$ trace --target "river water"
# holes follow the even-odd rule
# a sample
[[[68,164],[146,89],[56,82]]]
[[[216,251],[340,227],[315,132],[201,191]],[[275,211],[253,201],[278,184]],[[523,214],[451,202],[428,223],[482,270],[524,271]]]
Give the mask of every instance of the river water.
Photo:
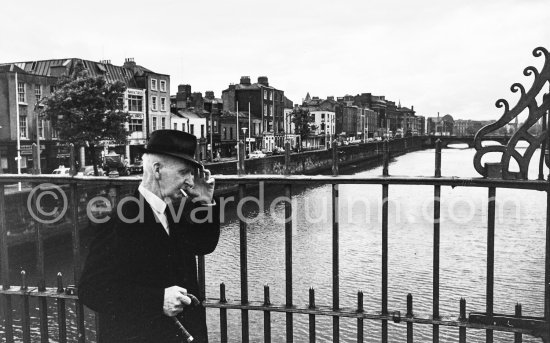
[[[515,303],[523,304],[523,315],[542,316],[544,293],[544,251],[546,198],[544,192],[497,189],[496,206],[495,271],[494,311],[513,315]],[[441,217],[440,314],[458,317],[460,297],[467,299],[467,312],[485,312],[485,299],[487,220],[487,190],[482,188],[442,187]],[[414,312],[429,314],[432,308],[433,186],[390,186],[388,308],[406,313],[406,297],[409,292],[414,295]],[[340,190],[340,306],[356,307],[358,290],[364,291],[365,311],[379,311],[381,307],[381,209],[382,187],[378,185],[341,185]],[[298,207],[294,209],[293,234],[293,295],[296,306],[308,306],[308,288],[315,288],[317,305],[332,306],[332,248],[331,187],[326,185],[293,187],[292,193]],[[283,187],[266,186],[250,191],[250,195],[263,199],[264,209],[251,201],[245,206],[244,214],[251,222],[248,226],[248,260],[249,300],[262,302],[264,285],[270,285],[271,303],[285,304],[284,204],[273,200],[282,195]],[[219,283],[225,283],[227,299],[240,300],[239,237],[239,221],[232,208],[228,207],[218,249],[206,258],[207,297],[219,298]],[[430,176],[434,174],[434,150],[425,150],[397,157],[389,166],[390,175]],[[442,176],[478,177],[472,165],[473,149],[444,149],[442,155]],[[62,242],[49,248],[45,263],[50,287],[58,270],[70,276],[72,267],[70,245]],[[228,310],[229,342],[241,342],[240,310]],[[317,316],[317,342],[332,342],[332,317]],[[308,315],[294,315],[294,336],[296,342],[308,342]],[[263,312],[250,312],[251,342],[263,341]],[[285,314],[272,313],[272,342],[283,342],[285,338]],[[341,318],[341,342],[354,342],[356,338],[356,319]],[[211,342],[218,342],[220,338],[219,310],[207,309]],[[380,321],[365,321],[365,342],[380,342]],[[403,342],[406,338],[406,324],[389,323],[390,342]],[[415,342],[431,342],[432,326],[415,324]],[[16,255],[11,264],[14,278],[21,268],[32,270],[34,260]],[[458,328],[440,327],[440,341],[445,342],[458,342]],[[345,172],[366,176],[382,175],[381,167],[363,170],[359,167]],[[468,330],[468,342],[484,342],[485,330]],[[495,333],[495,342],[513,342],[513,334]],[[55,317],[51,316],[50,332],[53,339],[57,336]],[[536,163],[531,163],[530,178],[537,178]],[[95,335],[91,324],[86,335],[93,340]],[[74,338],[75,329],[73,324],[68,333]],[[525,336],[524,342],[539,342]],[[68,308],[70,318],[74,318],[72,308]],[[33,318],[34,327],[38,328],[37,318]],[[93,325],[92,315],[86,319]],[[86,236],[82,239],[85,246],[88,240]]]

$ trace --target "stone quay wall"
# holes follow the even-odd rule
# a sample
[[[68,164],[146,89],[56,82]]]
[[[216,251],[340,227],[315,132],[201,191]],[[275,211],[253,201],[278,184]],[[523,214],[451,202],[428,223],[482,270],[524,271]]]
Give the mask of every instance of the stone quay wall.
[[[326,150],[317,150],[291,154],[290,159],[289,168],[290,174],[309,174],[322,172],[331,169],[333,164],[333,153],[331,149]],[[362,162],[369,162],[382,159],[383,153],[383,142],[372,142],[368,143],[338,146],[338,166],[345,166],[351,164],[359,164]],[[284,174],[285,170],[285,155],[277,155],[256,159],[248,159],[244,162],[246,174]],[[388,141],[390,156],[397,154],[401,154],[426,148],[425,143],[422,137],[408,137]],[[232,175],[237,174],[237,162],[235,160],[208,164],[205,167],[210,170],[212,174],[227,174]]]

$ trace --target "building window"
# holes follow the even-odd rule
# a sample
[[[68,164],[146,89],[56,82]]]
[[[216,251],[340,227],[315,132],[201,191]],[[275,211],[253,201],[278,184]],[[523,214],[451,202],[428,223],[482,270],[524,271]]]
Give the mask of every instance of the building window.
[[[234,139],[233,138],[233,127],[230,127],[230,140]]]
[[[269,92],[269,100],[273,100],[273,92]]]
[[[273,109],[273,105],[270,105],[270,115],[274,115]]]
[[[39,125],[38,129],[39,133],[39,137],[43,139],[45,137],[44,132],[44,120],[39,120],[38,125]]]
[[[267,100],[267,90],[264,90],[264,100]]]
[[[128,95],[128,105],[129,111],[140,112],[144,111],[143,110],[143,97],[138,95]]]
[[[167,118],[163,117],[161,119],[161,129],[166,129],[166,119]]]
[[[157,129],[157,119],[158,118],[154,117],[152,119],[152,131],[156,131]]]
[[[161,99],[160,97],[161,102],[160,107],[161,111],[166,111],[166,98],[162,97]]]
[[[204,125],[201,125],[201,138],[204,138]]]
[[[177,123],[173,123],[173,129],[176,130],[177,130]]]
[[[195,134],[194,131],[194,124],[191,124],[190,127],[190,133],[194,135]]]
[[[19,137],[24,138],[26,138],[28,134],[27,131],[27,116],[25,115],[21,115],[19,119]]]
[[[160,91],[165,92],[166,92],[166,81],[164,80],[160,80]]]
[[[35,84],[35,97],[37,104],[42,98],[42,90],[41,85],[37,84]]]
[[[18,101],[22,103],[25,103],[26,101],[25,84],[21,82],[19,82],[18,85]]]
[[[264,115],[265,115],[269,114],[267,112],[267,104],[264,104],[263,108],[264,106]]]
[[[227,130],[226,129],[228,128],[224,127],[223,128],[223,133],[224,139],[227,139]]]
[[[155,79],[151,79],[151,90],[155,90],[156,92],[157,88],[157,80]]]
[[[218,133],[218,125],[217,120],[214,120],[213,123],[213,131],[216,133]]]
[[[142,132],[143,130],[143,120],[141,119],[130,119],[129,126],[129,131],[132,132]]]
[[[58,139],[59,135],[59,134],[58,130],[52,127],[50,122],[48,122],[48,125],[50,129],[52,139]]]
[[[55,93],[57,89],[58,88],[54,85],[50,85],[50,93]]]
[[[157,109],[157,98],[156,96],[152,96],[151,100],[152,100],[151,102],[152,110],[156,111]]]

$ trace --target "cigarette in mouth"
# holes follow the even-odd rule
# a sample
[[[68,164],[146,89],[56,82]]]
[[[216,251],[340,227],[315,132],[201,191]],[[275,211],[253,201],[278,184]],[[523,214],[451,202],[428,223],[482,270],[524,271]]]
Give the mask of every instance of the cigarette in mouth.
[[[184,197],[188,197],[188,194],[182,189],[180,189],[180,190]]]

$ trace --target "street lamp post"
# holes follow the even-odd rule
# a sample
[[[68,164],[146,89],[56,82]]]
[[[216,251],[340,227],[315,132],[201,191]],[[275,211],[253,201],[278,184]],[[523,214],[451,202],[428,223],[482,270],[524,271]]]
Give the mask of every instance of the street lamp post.
[[[236,105],[237,103],[236,112],[236,133],[237,155],[237,160],[239,160],[240,156],[239,137],[239,104],[237,100]]]
[[[249,99],[248,108],[248,114],[249,118],[248,119],[249,123],[248,128],[249,136],[248,134],[249,141],[248,148],[249,154],[252,152],[251,147],[251,108],[250,101]]]
[[[21,174],[21,158],[20,135],[20,123],[19,100],[19,92],[18,75],[16,71],[15,75],[16,99],[16,126],[17,148],[17,154],[16,158],[17,164],[17,174]],[[21,182],[18,182],[18,190],[21,191]]]
[[[210,114],[210,161],[213,162],[213,119],[212,121],[213,117],[212,112],[213,109],[211,109]]]
[[[40,142],[40,132],[39,128],[40,118],[40,110],[39,106],[40,104],[40,100],[37,100],[35,107],[36,123],[36,133],[37,153],[37,161],[35,161],[35,168],[37,173],[41,175],[41,164],[40,157],[41,159]]]

